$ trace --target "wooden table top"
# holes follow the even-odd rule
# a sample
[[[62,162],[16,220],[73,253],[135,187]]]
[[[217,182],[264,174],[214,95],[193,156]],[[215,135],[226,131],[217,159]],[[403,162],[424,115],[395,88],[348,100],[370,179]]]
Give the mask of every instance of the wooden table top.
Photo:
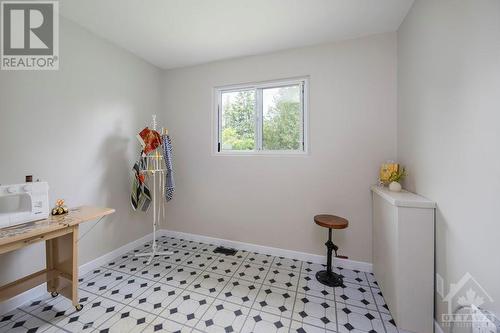
[[[344,218],[333,215],[323,214],[319,215],[314,216],[314,219],[315,223],[323,227],[334,229],[342,229],[347,228],[348,224],[348,220]]]
[[[0,246],[21,240],[27,239],[36,236],[53,231],[80,224],[81,223],[97,219],[115,212],[115,210],[111,208],[104,208],[92,206],[79,206],[81,207],[71,208],[67,214],[54,216],[50,215],[47,219],[40,220],[5,228],[0,228]]]

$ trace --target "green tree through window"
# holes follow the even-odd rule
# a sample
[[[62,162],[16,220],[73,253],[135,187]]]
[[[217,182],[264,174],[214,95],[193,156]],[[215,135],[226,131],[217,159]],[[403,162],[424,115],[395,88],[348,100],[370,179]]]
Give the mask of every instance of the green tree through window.
[[[303,150],[303,126],[302,83],[283,86],[267,86],[220,92],[221,124],[219,135],[221,150],[234,151],[264,150],[269,151],[294,151]]]
[[[286,87],[263,89],[263,149],[268,150],[298,150],[301,146],[301,134],[302,120],[300,106],[300,91],[298,86]]]
[[[236,150],[255,150],[255,90],[248,91],[243,91],[224,93],[222,95],[222,141],[223,149]]]

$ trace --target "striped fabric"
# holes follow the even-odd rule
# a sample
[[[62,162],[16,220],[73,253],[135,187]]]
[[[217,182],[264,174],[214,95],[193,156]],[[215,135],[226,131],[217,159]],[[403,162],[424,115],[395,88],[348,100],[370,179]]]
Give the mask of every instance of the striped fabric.
[[[143,177],[142,171],[147,169],[147,159],[142,153],[140,158],[134,165],[132,169],[133,174],[132,179],[131,197],[130,197],[132,208],[135,210],[139,209],[144,212],[147,212],[150,206],[152,200],[150,191],[145,182]]]
[[[165,176],[166,178],[165,186],[165,190],[166,202],[170,201],[173,197],[175,186],[174,178],[173,173],[173,150],[170,137],[167,135],[162,135],[162,151],[167,171]]]

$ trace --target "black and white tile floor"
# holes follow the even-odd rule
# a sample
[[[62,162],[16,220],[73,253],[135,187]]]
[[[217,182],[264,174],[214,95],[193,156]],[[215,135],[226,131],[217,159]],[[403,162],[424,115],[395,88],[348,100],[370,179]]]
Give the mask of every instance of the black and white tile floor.
[[[60,296],[52,299],[49,294],[0,317],[0,332],[254,332],[258,333],[273,332],[399,332],[396,328],[373,275],[369,273],[336,268],[337,273],[344,275],[344,286],[336,288],[325,287],[317,282],[314,273],[325,267],[317,264],[239,250],[235,256],[226,256],[212,253],[215,246],[163,236],[159,241],[163,248],[175,252],[169,256],[158,257],[147,267],[145,259],[133,257],[135,253],[149,250],[149,243],[87,274],[80,279],[80,301],[84,306],[82,311],[76,312],[70,301]]]

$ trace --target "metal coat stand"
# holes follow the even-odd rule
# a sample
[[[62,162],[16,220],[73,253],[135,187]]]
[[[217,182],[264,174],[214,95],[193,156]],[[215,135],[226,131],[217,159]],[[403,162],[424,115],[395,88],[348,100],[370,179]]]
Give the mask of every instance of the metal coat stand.
[[[147,170],[143,171],[151,175],[147,179],[152,179],[152,183],[153,223],[153,238],[151,247],[152,251],[150,252],[139,253],[135,254],[135,257],[149,257],[146,265],[150,264],[155,256],[168,255],[174,254],[173,252],[167,251],[161,251],[159,250],[156,238],[156,233],[160,218],[161,217],[165,220],[165,176],[166,170],[162,155],[159,151],[161,146],[147,155],[148,163]],[[157,129],[156,115],[152,115],[152,129],[155,130]],[[161,134],[166,135],[168,134],[168,130],[162,127]],[[160,194],[160,197],[158,201],[158,194]]]

